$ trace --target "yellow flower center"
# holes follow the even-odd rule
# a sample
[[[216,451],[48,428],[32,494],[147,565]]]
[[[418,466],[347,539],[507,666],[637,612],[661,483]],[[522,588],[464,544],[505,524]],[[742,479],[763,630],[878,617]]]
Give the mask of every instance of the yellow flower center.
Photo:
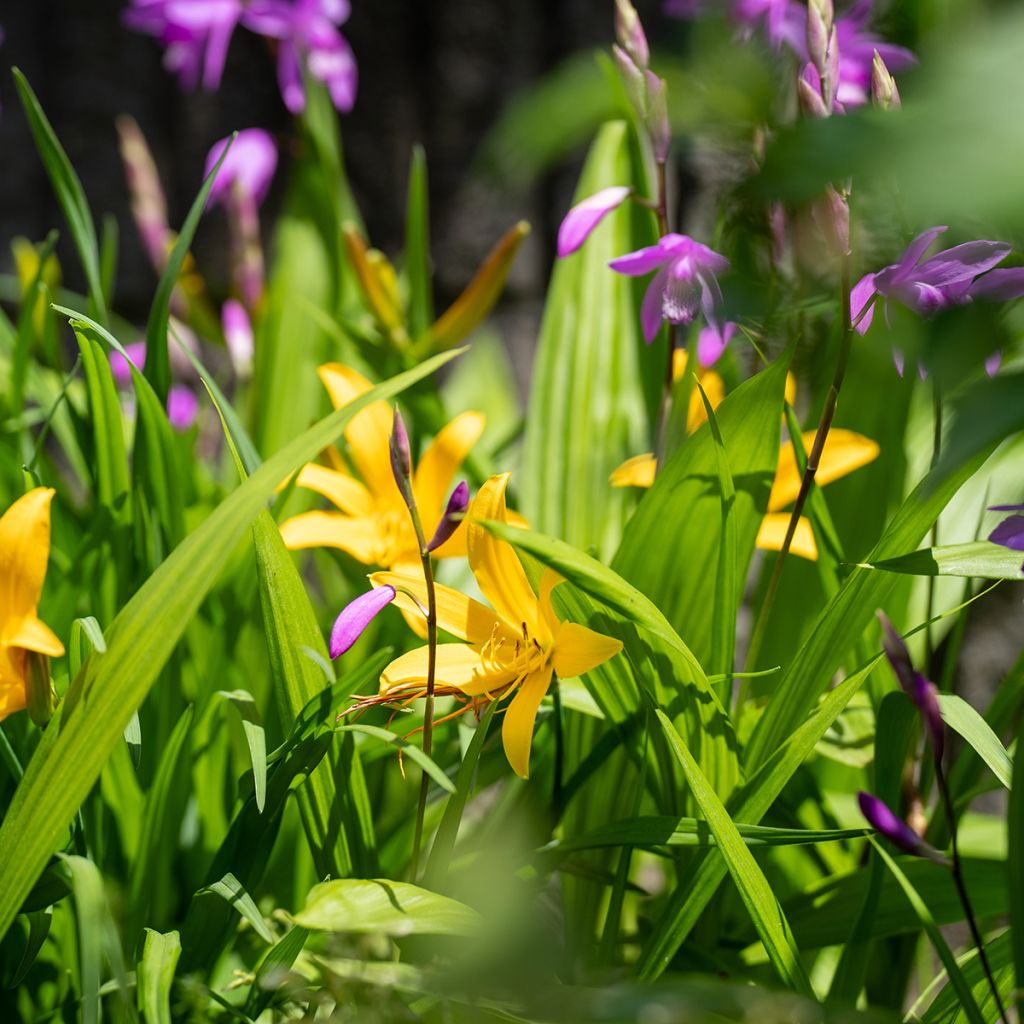
[[[403,562],[414,561],[419,559],[415,532],[411,524],[408,511],[404,509],[378,508],[376,518],[380,531],[375,543],[370,561],[379,565],[390,567]]]
[[[510,676],[509,685],[513,684],[527,674],[538,670],[546,664],[551,656],[551,652],[530,636],[524,623],[522,627],[522,636],[513,640],[499,633],[499,626],[495,624],[490,638],[480,649],[481,660],[486,674]]]

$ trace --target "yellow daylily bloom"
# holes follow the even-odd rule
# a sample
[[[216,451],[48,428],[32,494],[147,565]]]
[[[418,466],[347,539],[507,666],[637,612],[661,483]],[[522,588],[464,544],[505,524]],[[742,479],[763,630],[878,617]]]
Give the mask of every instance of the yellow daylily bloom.
[[[330,448],[325,453],[330,466],[308,463],[299,473],[296,485],[318,492],[336,507],[337,511],[311,511],[294,516],[281,524],[282,535],[288,548],[337,547],[364,564],[391,568],[409,575],[419,572],[420,552],[410,515],[392,474],[389,452],[389,440],[392,428],[392,410],[385,401],[377,401],[357,414],[344,430],[350,456],[359,478],[350,473],[337,449]],[[477,412],[464,412],[447,424],[432,440],[414,472],[412,485],[425,535],[429,540],[440,521],[455,473],[484,430],[484,416]],[[334,362],[320,367],[318,372],[336,409],[344,406],[371,388],[371,383],[355,370]],[[465,524],[432,554],[440,559],[465,554]]]
[[[510,697],[502,728],[504,748],[511,767],[520,777],[527,778],[536,713],[554,675],[568,679],[589,671],[621,651],[622,643],[578,624],[559,620],[552,607],[551,592],[563,579],[549,569],[543,573],[539,595],[535,594],[511,545],[494,537],[479,521],[510,522],[505,501],[508,473],[490,478],[480,490],[467,512],[467,544],[469,564],[489,607],[445,586],[435,585],[438,627],[466,642],[438,644],[434,692],[474,702]],[[379,696],[359,705],[417,699],[426,694],[429,648],[425,646],[398,657],[382,672]],[[389,585],[397,590],[394,603],[407,612],[416,612],[416,601],[426,604],[427,596],[423,578],[380,571],[369,576],[374,587]]]
[[[38,616],[37,611],[48,562],[50,545],[50,504],[55,492],[49,488],[36,488],[15,501],[0,518],[0,720],[26,707],[27,693],[28,653],[33,652],[52,657],[63,656],[64,648],[60,640]]]

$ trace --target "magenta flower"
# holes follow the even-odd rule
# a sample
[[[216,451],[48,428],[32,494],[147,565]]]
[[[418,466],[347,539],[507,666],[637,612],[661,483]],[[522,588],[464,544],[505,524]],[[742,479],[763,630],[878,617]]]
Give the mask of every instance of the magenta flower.
[[[183,88],[191,90],[201,83],[205,90],[215,90],[219,86],[232,34],[242,15],[242,0],[132,0],[131,6],[123,13],[123,20],[129,27],[156,37],[164,48],[164,63],[168,70],[176,73]]]
[[[1007,518],[996,527],[989,535],[988,539],[992,542],[1016,551],[1024,551],[1024,515],[1016,514]],[[989,511],[1006,511],[1018,513],[1024,512],[1024,505],[1002,505],[989,507]]]
[[[337,29],[350,16],[349,0],[253,0],[246,6],[242,19],[244,26],[257,33],[278,40],[278,79],[284,103],[291,113],[298,114],[304,110],[306,100],[303,82],[303,68],[307,69],[312,76],[326,85],[336,107],[343,112],[349,111],[354,104],[357,84],[357,71],[355,59],[349,44]]]
[[[183,385],[173,385],[170,389],[167,401],[167,418],[175,430],[186,431],[194,422],[198,414],[198,401],[191,389]],[[128,359],[116,350],[110,352],[109,360],[113,377],[119,387],[126,388],[131,385],[132,379],[129,361],[140,371],[144,369],[146,354],[146,345],[144,341],[139,341],[124,346]]]
[[[883,648],[901,687],[920,712],[937,762],[943,755],[945,730],[938,702],[938,692],[935,685],[914,668],[909,652],[903,639],[883,612],[879,611],[878,616],[883,629]]]
[[[987,273],[1010,253],[1011,247],[1004,242],[985,240],[964,243],[923,259],[925,252],[946,228],[941,226],[928,229],[912,241],[899,262],[862,278],[851,292],[851,314],[862,336],[871,325],[874,310],[867,305],[875,295],[884,298],[887,308],[890,301],[897,301],[922,316],[930,316],[946,308],[976,299],[1004,300],[1024,295],[1024,268],[1002,270],[993,282]]]
[[[244,379],[251,375],[254,352],[254,339],[252,325],[248,314],[242,303],[235,299],[228,299],[224,304],[221,311],[222,327],[229,356],[236,376]]]
[[[610,261],[609,266],[618,272],[631,276],[638,276],[657,271],[645,294],[641,311],[642,330],[647,343],[653,341],[660,328],[662,319],[677,324],[690,324],[701,310],[708,323],[720,332],[724,331],[717,312],[723,301],[716,275],[729,268],[729,260],[686,235],[668,233],[654,246],[647,247]]]
[[[277,167],[278,153],[276,144],[269,133],[259,128],[251,128],[239,131],[226,156],[212,185],[209,198],[211,204],[224,203],[236,188],[258,205],[263,202]],[[203,175],[204,179],[210,174],[231,138],[224,138],[215,143],[208,152]]]
[[[926,858],[943,865],[947,863],[946,858],[922,839],[879,798],[862,791],[858,795],[858,804],[864,817],[872,828],[898,848],[909,854]]]
[[[446,542],[453,534],[463,520],[469,501],[469,487],[464,479],[455,488],[450,496],[444,512],[433,536],[427,545],[427,551],[434,551]]]
[[[557,249],[558,257],[565,257],[578,250],[604,217],[619,206],[628,198],[633,190],[627,186],[611,186],[591,195],[571,208],[564,218],[559,228]]]
[[[338,616],[332,628],[329,644],[329,652],[332,659],[338,658],[352,647],[379,612],[394,600],[396,593],[395,589],[389,585],[382,585],[360,595],[347,605]]]
[[[122,387],[130,386],[132,378],[129,360],[139,369],[144,368],[146,349],[146,344],[143,340],[123,346],[129,358],[127,359],[118,351],[114,350],[110,352],[110,365],[115,382]]]
[[[719,328],[717,324],[710,323],[701,329],[698,337],[697,350],[697,355],[700,365],[706,368],[712,366],[721,356],[738,329],[736,324],[732,322],[726,322]]]
[[[886,42],[866,28],[872,12],[873,0],[858,0],[847,13],[837,18],[835,24],[839,53],[839,80],[836,99],[845,107],[859,106],[867,102],[870,92],[873,57],[876,50],[889,72],[900,72],[916,64],[916,56],[908,49]]]

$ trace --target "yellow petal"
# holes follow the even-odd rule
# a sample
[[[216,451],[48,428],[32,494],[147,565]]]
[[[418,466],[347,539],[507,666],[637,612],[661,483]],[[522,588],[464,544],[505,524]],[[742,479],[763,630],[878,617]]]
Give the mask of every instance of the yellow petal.
[[[385,401],[377,401],[358,413],[345,428],[345,437],[349,444],[351,456],[365,483],[379,500],[401,503],[401,498],[392,475],[389,454],[389,441],[392,424],[392,411]],[[338,363],[331,363],[320,366],[318,373],[329,394],[334,408],[341,408],[370,389],[371,383],[355,370]]]
[[[318,547],[331,547],[340,549],[364,564],[380,564],[378,558],[385,541],[376,517],[352,517],[333,512],[311,511],[293,517],[282,523],[280,528],[286,547],[295,550]]]
[[[879,445],[867,437],[846,429],[834,428],[829,432],[819,463],[815,478],[819,486],[823,486],[873,461],[879,454]],[[802,474],[798,472],[793,444],[789,442],[780,449],[776,475],[769,499],[768,511],[777,511],[793,503],[799,494]],[[809,452],[814,442],[815,432],[811,431],[802,435],[805,452]]]
[[[315,491],[328,499],[343,512],[351,516],[371,516],[374,511],[373,499],[366,487],[349,474],[311,463],[304,466],[297,477],[296,485]]]
[[[496,673],[488,671],[477,648],[466,644],[438,644],[436,651],[435,686],[458,689],[470,697],[503,689],[514,678],[506,671]],[[381,676],[380,693],[385,695],[393,691],[427,684],[429,647],[423,646],[401,656],[387,666]]]
[[[22,710],[26,707],[26,692],[23,667],[11,666],[7,661],[6,654],[0,650],[0,722],[14,712]],[[19,654],[19,658],[22,663],[25,655]]]
[[[717,409],[725,397],[725,385],[721,377],[713,371],[705,371],[697,375],[713,411]],[[707,411],[699,391],[695,386],[690,397],[687,426],[688,432],[692,433],[707,420]]]
[[[5,628],[3,640],[5,645],[35,652],[52,657],[61,657],[65,652],[63,644],[47,625],[34,616],[13,621],[12,627]]]
[[[646,453],[631,458],[627,460],[614,470],[610,477],[611,484],[615,487],[624,487],[631,486],[649,488],[654,482],[656,471],[656,461],[653,453]]]
[[[542,635],[537,598],[511,545],[494,537],[479,521],[484,520],[508,522],[505,499],[505,493],[510,473],[492,477],[483,484],[468,510],[467,541],[469,563],[482,592],[498,613],[518,636],[520,624],[524,624],[530,636],[538,638]]]
[[[414,491],[428,541],[436,528],[444,510],[455,473],[484,430],[485,418],[481,413],[469,411],[458,415],[439,432],[424,452],[414,473]]]
[[[439,628],[473,644],[485,644],[494,634],[514,642],[520,635],[486,606],[447,586],[435,583],[436,614]],[[426,584],[421,571],[402,574],[394,572],[377,572],[370,575],[370,582],[375,587],[390,585],[396,589],[395,606],[423,618],[414,600],[401,590],[409,591],[427,608]]]
[[[560,622],[553,608],[551,600],[551,594],[554,588],[564,581],[563,577],[550,568],[545,568],[540,581],[538,603],[542,618],[549,631],[551,637],[554,637],[559,627]]]
[[[786,403],[792,406],[795,402],[797,391],[796,379],[791,371],[787,371],[784,391],[784,395]]]
[[[559,678],[572,678],[583,674],[603,663],[620,652],[623,646],[621,641],[596,632],[582,625],[571,622],[561,622],[555,635],[552,663],[556,674]]]
[[[790,518],[789,513],[768,513],[762,521],[756,541],[756,546],[762,550],[781,551]],[[808,519],[800,517],[791,543],[790,552],[800,557],[811,560],[818,560],[818,551],[812,527]]]
[[[50,550],[50,505],[55,492],[50,488],[35,488],[14,502],[0,518],[0,624],[35,616],[45,577]]]
[[[507,759],[516,774],[525,779],[529,777],[529,760],[535,721],[539,706],[550,685],[552,669],[549,664],[527,676],[505,713],[502,730],[503,744]]]

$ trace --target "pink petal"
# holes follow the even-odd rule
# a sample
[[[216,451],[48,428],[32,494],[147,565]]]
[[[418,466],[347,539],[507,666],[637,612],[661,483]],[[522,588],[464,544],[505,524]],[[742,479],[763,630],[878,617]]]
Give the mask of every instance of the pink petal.
[[[338,616],[331,631],[329,646],[329,652],[332,659],[337,658],[352,647],[375,616],[395,599],[396,593],[395,589],[387,584],[362,594],[347,605]]]
[[[851,320],[855,324],[876,291],[874,274],[867,274],[852,288],[850,301],[851,307]],[[864,335],[870,327],[873,318],[874,306],[863,315],[856,327],[859,334]]]
[[[662,312],[663,298],[668,279],[668,268],[663,268],[654,277],[649,284],[644,296],[641,309],[641,324],[645,341],[649,344],[656,338],[661,328],[663,316]]]
[[[732,322],[726,322],[720,331],[715,325],[709,324],[701,330],[698,339],[697,352],[699,364],[704,367],[710,367],[718,360],[737,331],[737,325]]]
[[[605,216],[624,202],[631,193],[631,188],[624,186],[613,186],[604,189],[575,205],[565,216],[559,229],[557,251],[559,257],[564,257],[578,250]]]
[[[658,245],[646,247],[612,260],[608,265],[615,271],[631,276],[640,276],[665,266],[669,262],[673,259],[673,253],[660,242]]]

